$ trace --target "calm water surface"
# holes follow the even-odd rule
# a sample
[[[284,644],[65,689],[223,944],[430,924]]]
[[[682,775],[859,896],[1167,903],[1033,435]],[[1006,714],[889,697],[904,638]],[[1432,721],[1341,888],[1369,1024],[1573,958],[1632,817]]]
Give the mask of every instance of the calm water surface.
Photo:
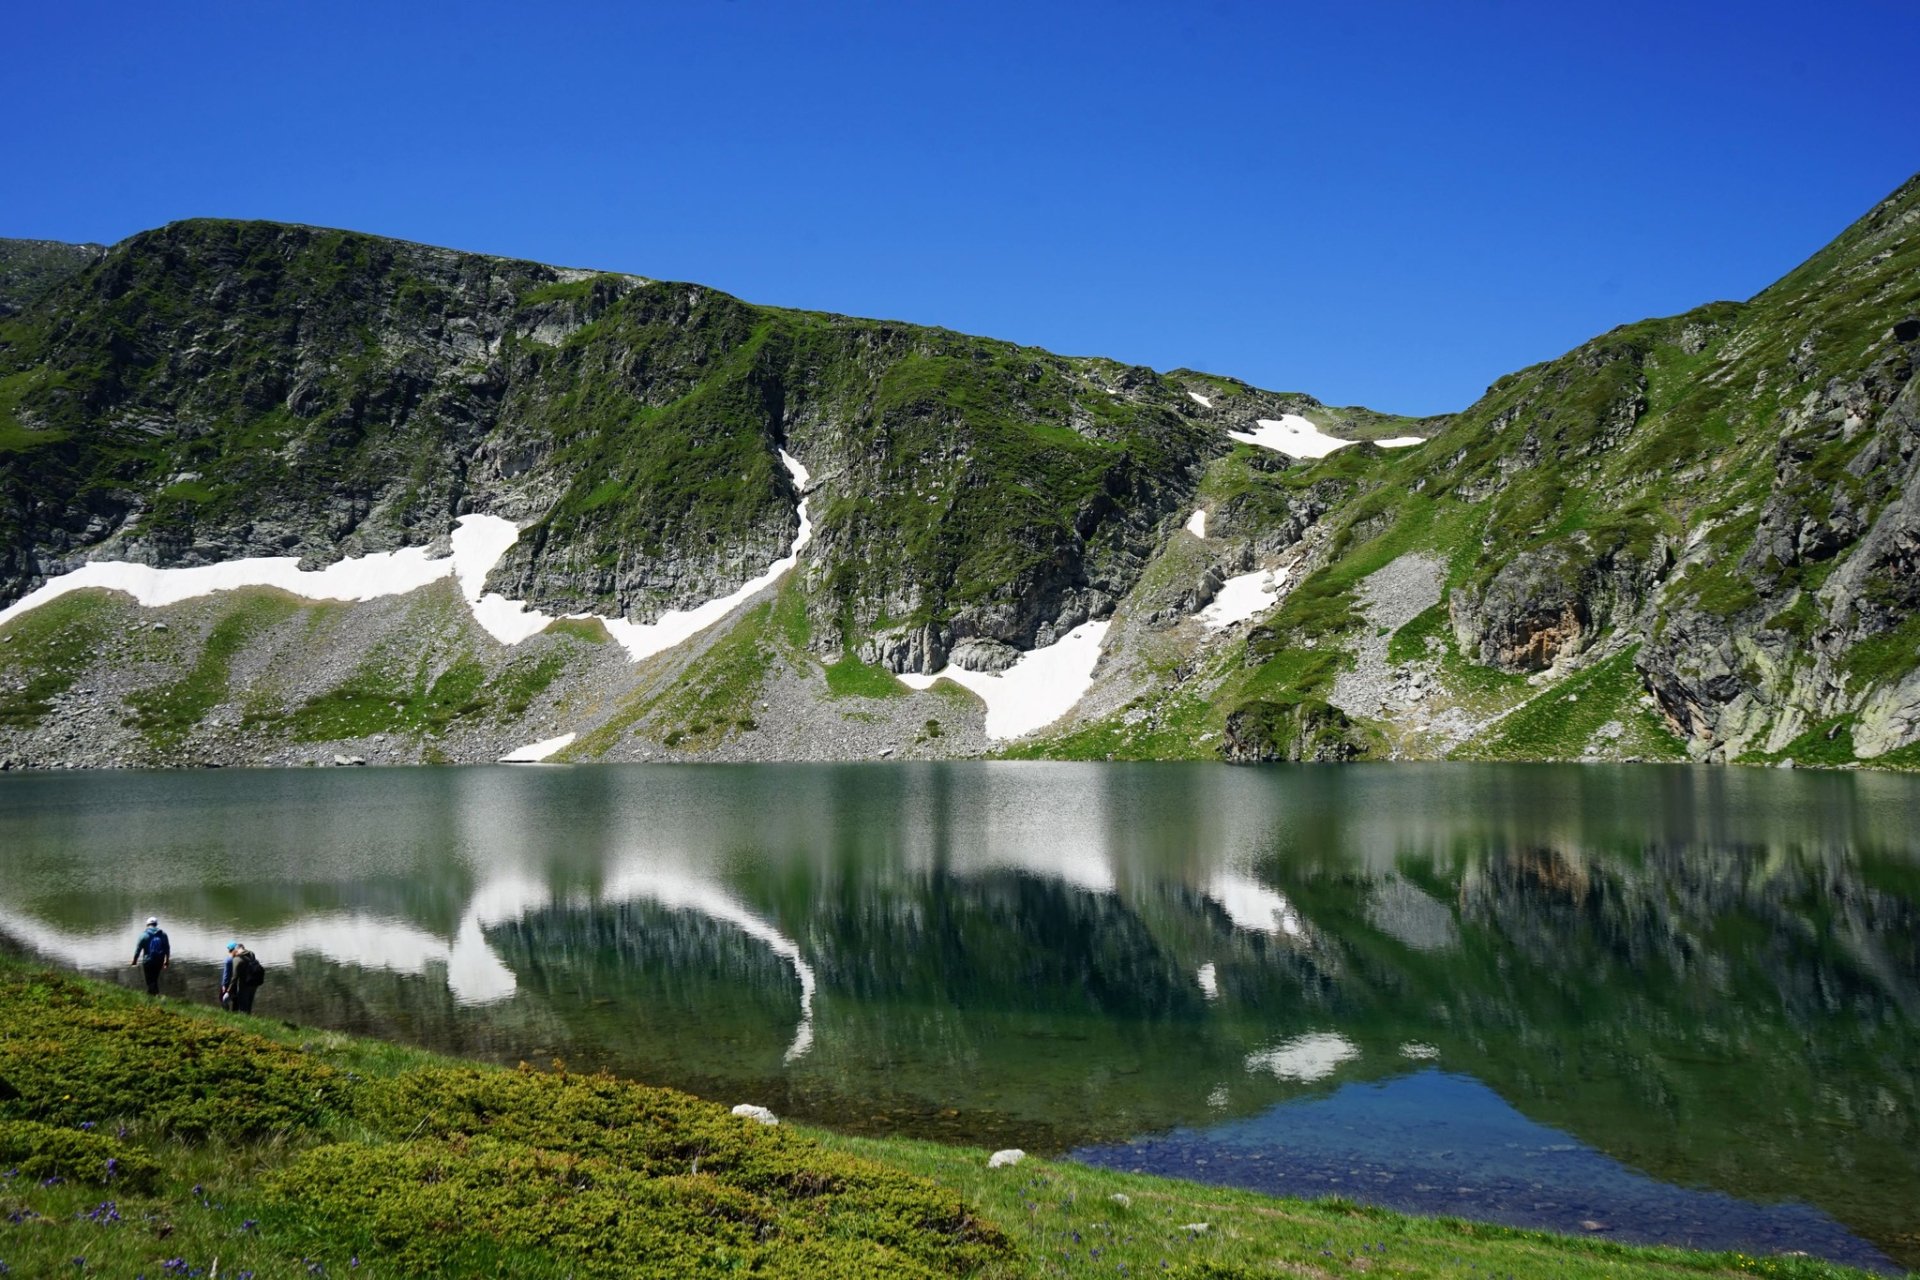
[[[855,1130],[1004,1145],[1292,1194],[1326,1194],[1618,1238],[1806,1252],[1872,1265],[1920,1265],[1920,780],[1894,776],[1635,767],[1414,765],[1246,770],[1212,766],[940,765],[353,770],[0,776],[0,939],[18,951],[124,980],[139,922],[157,912],[173,935],[175,994],[209,1001],[224,940],[242,937],[272,966],[261,1011],[505,1062],[564,1060]]]

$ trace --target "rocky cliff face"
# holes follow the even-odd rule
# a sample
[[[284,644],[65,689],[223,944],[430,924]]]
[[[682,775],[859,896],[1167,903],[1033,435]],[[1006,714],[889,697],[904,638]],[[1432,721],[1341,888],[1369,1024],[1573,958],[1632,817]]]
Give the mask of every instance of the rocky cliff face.
[[[90,244],[80,245],[49,241],[0,239],[0,320],[10,316],[36,302],[60,283],[99,259],[107,252],[103,246]]]
[[[1415,451],[1371,460],[1347,450],[1307,470],[1334,500],[1317,510],[1300,502],[1306,475],[1229,483],[1233,457],[1215,461],[1199,493],[1222,492],[1214,514],[1241,513],[1254,493],[1266,518],[1212,526],[1230,535],[1219,560],[1248,559],[1313,530],[1325,549],[1288,582],[1276,607],[1236,643],[1193,635],[1199,677],[1178,691],[1137,685],[1129,714],[1220,733],[1234,758],[1311,758],[1324,747],[1296,728],[1321,722],[1337,684],[1371,689],[1359,726],[1378,735],[1371,754],[1521,757],[1648,756],[1762,762],[1920,764],[1920,601],[1915,366],[1920,344],[1920,178],[1903,186],[1820,254],[1754,299],[1621,327],[1557,359],[1503,378],[1465,412],[1428,424],[1433,436]],[[1411,554],[1445,562],[1444,602],[1409,622],[1379,618],[1367,605],[1371,576]],[[1066,754],[1166,752],[1166,739],[1082,722],[1049,748]]]
[[[852,643],[896,670],[935,670],[953,644],[974,637],[1028,648],[1114,607],[1154,547],[1158,528],[1226,441],[1179,385],[1146,371],[910,326],[754,307],[701,287],[551,268],[330,231],[257,223],[188,222],[137,236],[47,289],[1,329],[0,602],[88,559],[117,558],[170,566],[285,553],[316,561],[440,540],[464,512],[503,514],[525,528],[490,585],[551,612],[585,611],[640,620],[724,594],[786,552],[795,533],[796,494],[776,452],[790,447],[820,480],[811,605],[825,647]]]

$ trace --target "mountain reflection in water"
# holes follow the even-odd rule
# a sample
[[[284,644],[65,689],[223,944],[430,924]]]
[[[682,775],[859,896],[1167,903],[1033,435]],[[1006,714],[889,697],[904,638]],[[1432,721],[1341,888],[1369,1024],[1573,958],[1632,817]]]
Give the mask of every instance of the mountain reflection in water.
[[[276,966],[261,1005],[280,1015],[505,1062],[557,1058],[865,1132],[898,1132],[1056,1152],[1147,1139],[1225,1150],[1316,1097],[1386,1115],[1395,1090],[1471,1076],[1521,1122],[1545,1126],[1673,1196],[1672,1222],[1723,1196],[1815,1206],[1909,1266],[1920,1260],[1920,839],[1912,830],[1920,779],[1655,767],[1423,766],[1276,769],[968,764],[950,765],[300,771],[0,778],[0,937],[55,962],[121,973],[140,919],[162,915],[192,993],[211,999],[213,965],[227,936],[243,937]],[[1778,1224],[1808,1252],[1844,1253],[1819,1212],[1726,1219]],[[1410,1135],[1397,1155],[1391,1134],[1368,1140],[1367,1167],[1405,1183],[1421,1158]],[[1595,1219],[1647,1216],[1622,1189]],[[1731,1243],[1774,1248],[1773,1225]]]

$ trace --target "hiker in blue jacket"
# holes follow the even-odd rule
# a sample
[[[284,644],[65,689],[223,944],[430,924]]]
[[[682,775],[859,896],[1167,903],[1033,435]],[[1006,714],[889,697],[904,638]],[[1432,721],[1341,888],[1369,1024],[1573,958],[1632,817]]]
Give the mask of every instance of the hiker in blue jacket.
[[[263,967],[249,950],[236,941],[229,941],[226,947],[227,958],[223,967],[220,986],[222,1007],[241,1013],[251,1014],[255,994],[263,978]]]
[[[149,997],[159,995],[159,982],[161,971],[170,966],[170,944],[167,934],[160,928],[157,917],[148,917],[145,930],[137,941],[130,967],[137,966],[142,968]]]

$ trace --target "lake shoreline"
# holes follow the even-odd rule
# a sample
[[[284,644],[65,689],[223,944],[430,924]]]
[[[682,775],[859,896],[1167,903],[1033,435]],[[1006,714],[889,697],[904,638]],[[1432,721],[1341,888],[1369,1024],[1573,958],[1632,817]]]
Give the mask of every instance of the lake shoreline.
[[[275,1196],[312,1187],[314,1150],[333,1161],[367,1143],[402,1142],[379,1159],[392,1160],[414,1137],[377,1138],[379,1107],[337,1096],[332,1112],[301,1113],[271,1078],[283,1073],[321,1089],[407,1087],[414,1101],[527,1077],[393,1044],[191,1006],[152,1006],[127,989],[0,958],[0,981],[16,1014],[0,1037],[0,1057],[19,1097],[0,1104],[0,1124],[38,1141],[40,1157],[90,1149],[116,1131],[147,1186],[82,1190],[88,1168],[30,1185],[0,1183],[14,1225],[0,1227],[0,1257],[22,1275],[41,1263],[160,1267],[162,1254],[195,1265],[224,1253],[224,1268],[320,1265],[375,1275],[484,1274],[510,1256],[512,1274],[545,1275],[510,1217],[488,1218],[484,1201],[467,1206],[472,1223],[457,1229],[428,1216],[412,1238],[393,1224],[411,1220],[382,1184],[364,1188],[354,1213],[329,1218],[326,1200],[298,1205]],[[1813,1259],[1639,1247],[1445,1218],[1413,1217],[1336,1201],[1306,1202],[1036,1159],[990,1170],[984,1150],[785,1127],[792,1157],[827,1170],[848,1157],[878,1169],[888,1196],[947,1196],[948,1233],[904,1244],[884,1227],[885,1199],[850,1207],[845,1232],[882,1242],[861,1256],[873,1275],[1033,1275],[1044,1262],[1067,1275],[1111,1274],[1120,1262],[1160,1274],[1221,1280],[1361,1262],[1403,1274],[1655,1276],[1740,1273],[1840,1280],[1874,1274]],[[248,1090],[293,1108],[267,1145],[222,1126],[243,1118],[219,1111],[117,1117],[108,1109],[82,1123],[65,1112],[114,1097],[129,1042],[160,1046],[187,1035],[209,1067],[194,1082],[217,1098]],[[530,1152],[567,1150],[569,1110],[492,1122]],[[513,1095],[539,1099],[580,1079],[591,1096],[624,1099],[627,1086],[597,1086],[559,1070]],[[460,1161],[485,1159],[492,1148],[454,1144],[436,1178],[460,1181]],[[633,1086],[634,1104],[667,1105],[666,1124],[695,1100]],[[819,1244],[791,1225],[794,1259],[819,1260]],[[764,1254],[771,1274],[788,1274],[780,1244]],[[759,1126],[734,1120],[734,1132],[754,1150]],[[495,1239],[475,1252],[476,1223],[492,1224]],[[141,1222],[167,1221],[158,1236],[132,1223]],[[166,1097],[169,1082],[156,1078],[151,1093]]]
[[[0,937],[42,963],[128,982],[131,941],[150,914],[172,932],[176,965],[162,991],[209,1002],[225,941],[243,939],[272,971],[262,1010],[293,1021],[507,1066],[552,1060],[743,1103],[846,1134],[1059,1154],[1104,1148],[1113,1164],[1291,1197],[1342,1194],[1419,1214],[1470,1203],[1507,1225],[1579,1234],[1591,1220],[1616,1236],[1762,1254],[1795,1247],[1858,1265],[1878,1248],[1912,1265],[1915,1224],[1920,867],[1914,780],[1883,774],[1447,764],[1348,770],[949,763],[903,770],[876,765],[645,769],[331,769],[16,775],[0,785]]]

